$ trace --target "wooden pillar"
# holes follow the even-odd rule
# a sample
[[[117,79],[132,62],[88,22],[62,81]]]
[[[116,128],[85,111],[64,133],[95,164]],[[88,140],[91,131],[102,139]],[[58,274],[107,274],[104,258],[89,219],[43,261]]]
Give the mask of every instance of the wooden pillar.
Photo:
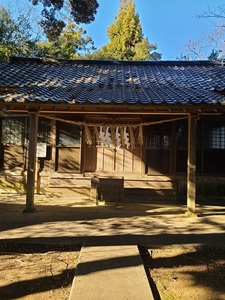
[[[81,166],[80,171],[83,175],[85,173],[86,165],[86,146],[87,148],[86,141],[86,136],[84,128],[84,127],[83,125],[80,129],[82,133],[81,134]]]
[[[27,181],[26,202],[26,207],[24,210],[25,213],[31,212],[35,212],[34,197],[35,188],[36,170],[36,158],[37,142],[38,122],[38,115],[36,112],[32,112],[30,115],[29,135],[28,154],[28,160]]]
[[[56,120],[51,120],[51,126],[50,139],[50,143],[52,148],[51,165],[51,172],[55,172],[56,170],[56,164],[57,166],[56,162],[57,156],[56,158],[57,153],[56,149],[57,141],[57,135],[56,124]]]
[[[195,214],[196,198],[196,138],[197,120],[196,116],[192,116],[190,115],[188,119],[188,154],[187,175],[187,213],[190,214]]]
[[[2,120],[0,117],[0,168],[1,170],[4,166],[4,154],[2,136]]]
[[[176,157],[177,153],[176,152],[177,148],[176,133],[176,122],[173,122],[172,125],[171,136],[170,145],[171,143],[170,160],[170,175],[173,175],[173,177],[176,173]]]
[[[147,128],[147,126],[143,126],[142,128],[143,140],[143,144],[141,146],[141,174],[146,175],[144,174],[148,173],[148,170],[146,166],[146,147],[147,131],[148,126]]]

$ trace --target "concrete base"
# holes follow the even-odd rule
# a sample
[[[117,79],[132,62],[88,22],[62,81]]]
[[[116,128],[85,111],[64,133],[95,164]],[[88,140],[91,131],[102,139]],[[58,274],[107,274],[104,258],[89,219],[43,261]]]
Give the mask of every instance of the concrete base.
[[[105,246],[99,247],[89,246],[91,247],[85,246],[82,249],[79,263],[72,287],[69,300],[104,300],[108,299],[113,300],[126,300],[124,299],[134,300],[138,299],[147,300],[153,299],[153,297],[145,271],[141,257],[139,252],[137,246]]]

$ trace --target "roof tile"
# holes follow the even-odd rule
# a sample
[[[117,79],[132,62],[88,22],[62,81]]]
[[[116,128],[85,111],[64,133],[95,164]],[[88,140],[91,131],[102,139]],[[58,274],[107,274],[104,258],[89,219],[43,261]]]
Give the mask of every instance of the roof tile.
[[[169,105],[190,103],[195,104],[204,104],[223,103],[225,99],[223,92],[225,89],[225,68],[217,62],[151,62],[143,62],[87,61],[68,61],[48,62],[38,59],[27,59],[15,58],[10,62],[0,64],[0,101],[11,102],[42,102],[88,104],[129,104],[133,105],[138,104],[144,105],[151,104],[159,105],[164,103]],[[2,89],[5,87],[13,87],[13,89]]]

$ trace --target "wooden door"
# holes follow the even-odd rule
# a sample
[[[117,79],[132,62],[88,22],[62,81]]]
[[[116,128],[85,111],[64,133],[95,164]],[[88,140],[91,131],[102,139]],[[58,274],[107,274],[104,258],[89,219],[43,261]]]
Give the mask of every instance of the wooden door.
[[[85,144],[84,167],[84,171],[88,172],[121,173],[128,172],[133,172],[141,174],[142,170],[142,146],[135,145],[134,149],[127,148],[127,144],[122,140],[121,134],[124,134],[124,128],[121,123],[121,126],[115,127],[105,126],[101,127],[97,126],[97,128],[89,127],[89,134],[92,138],[92,145]],[[138,123],[142,121],[139,119],[134,119],[130,117],[124,118],[123,116],[123,121],[129,123]],[[114,140],[113,136],[119,133],[121,140],[118,144],[122,144],[122,146],[118,147]],[[139,133],[138,127],[134,127],[133,134],[136,141]],[[97,122],[96,117],[88,117],[90,118],[86,121],[92,123]],[[103,131],[104,135],[109,137],[108,143],[101,138],[101,134]],[[101,116],[101,122],[105,122],[107,125],[108,119],[107,115],[106,117]],[[99,135],[96,136],[96,128]],[[129,134],[129,130],[127,129],[127,133]],[[128,140],[131,138],[128,136]],[[109,120],[112,122],[112,119]],[[112,139],[110,143],[111,137]]]
[[[56,170],[59,172],[70,172],[78,173],[80,172],[81,162],[81,130],[80,126],[72,125],[67,123],[59,122],[58,121],[57,128],[57,137],[56,166]]]
[[[86,156],[85,171],[89,171],[96,172],[94,171],[115,172],[132,172],[141,173],[141,147],[137,147],[133,149],[122,148],[117,149],[104,146],[86,146]]]
[[[170,173],[171,155],[170,151],[171,145],[171,124],[162,124],[164,125],[152,126],[148,126],[146,129],[146,173],[150,175],[162,175]]]

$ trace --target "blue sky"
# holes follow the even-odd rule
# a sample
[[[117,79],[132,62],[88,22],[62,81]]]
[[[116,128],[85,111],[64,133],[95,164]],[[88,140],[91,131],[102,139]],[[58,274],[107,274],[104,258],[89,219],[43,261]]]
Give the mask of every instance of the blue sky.
[[[157,0],[135,0],[136,10],[139,14],[141,23],[143,28],[144,37],[147,37],[151,43],[156,43],[158,47],[157,51],[161,53],[164,60],[171,60],[179,57],[185,44],[191,39],[192,40],[200,39],[203,31],[208,32],[212,30],[212,24],[209,20],[196,18],[198,15],[207,10],[208,6],[212,9],[216,8],[219,6],[225,6],[224,0]],[[92,24],[85,26],[88,33],[94,40],[96,47],[100,47],[108,42],[107,33],[107,29],[111,23],[115,20],[120,4],[120,0],[99,0],[100,6],[95,20]]]
[[[143,30],[144,38],[148,37],[150,43],[157,44],[157,51],[162,54],[162,60],[171,60],[179,58],[182,53],[188,40],[197,40],[201,39],[202,32],[208,32],[212,31],[213,26],[209,19],[196,18],[203,12],[208,10],[208,8],[215,9],[220,6],[225,8],[225,0],[135,0],[136,10],[139,14]],[[114,22],[120,6],[120,0],[98,0],[99,4],[99,8],[94,22],[88,25],[80,25],[87,30],[87,34],[93,38],[96,47],[100,48],[108,42],[107,33],[107,28]],[[23,7],[23,3],[30,3],[29,0],[0,0],[0,5],[2,4],[7,6],[13,10],[19,5]],[[206,58],[212,49],[206,51]]]

